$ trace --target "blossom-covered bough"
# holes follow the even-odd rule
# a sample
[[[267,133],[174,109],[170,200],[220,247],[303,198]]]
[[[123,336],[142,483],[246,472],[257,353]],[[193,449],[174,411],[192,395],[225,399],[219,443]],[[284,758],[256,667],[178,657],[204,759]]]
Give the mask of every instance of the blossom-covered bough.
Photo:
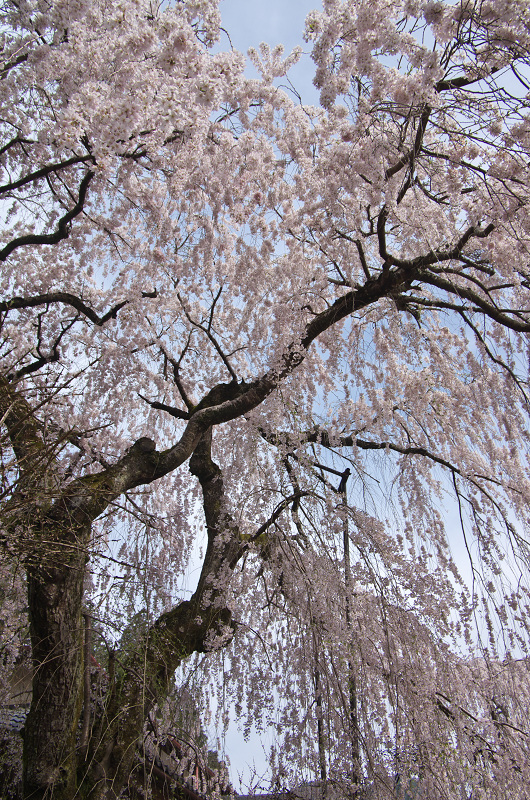
[[[33,698],[24,733],[24,798],[114,798],[125,792],[147,713],[163,701],[178,669],[198,657],[212,698],[216,684],[247,722],[276,724],[281,745],[271,756],[278,782],[319,778],[325,794],[343,797],[524,798],[528,787],[527,534],[530,518],[528,451],[529,218],[528,214],[530,11],[524,0],[449,3],[418,0],[328,0],[306,22],[321,106],[302,106],[276,85],[298,56],[264,46],[251,56],[261,78],[246,79],[242,55],[212,50],[221,28],[214,0],[162,4],[133,0],[108,5],[98,0],[3,0],[1,67],[1,263],[2,575],[25,576],[33,666]],[[84,614],[109,645],[109,690],[104,707],[84,713]],[[5,591],[5,672],[14,663],[21,613]],[[198,580],[187,598],[183,581],[204,526],[208,537]],[[140,631],[126,623],[140,608],[146,621]]]

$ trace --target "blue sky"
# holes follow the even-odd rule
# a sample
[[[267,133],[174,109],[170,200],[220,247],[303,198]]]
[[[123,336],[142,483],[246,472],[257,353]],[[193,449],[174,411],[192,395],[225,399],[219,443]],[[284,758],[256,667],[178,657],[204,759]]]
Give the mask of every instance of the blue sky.
[[[299,44],[304,48],[304,54],[299,62],[290,72],[291,80],[306,104],[317,104],[318,95],[312,84],[314,67],[309,55],[311,46],[303,41],[303,34],[305,18],[310,11],[321,7],[321,3],[315,0],[220,0],[220,8],[223,26],[229,34],[233,47],[245,54],[250,46],[258,49],[260,42],[265,42],[273,46],[280,43],[285,46],[286,54],[290,52]],[[229,42],[223,33],[220,44],[222,49],[226,48]]]
[[[266,41],[270,44],[282,43],[291,48],[301,43],[305,18],[309,11],[322,5],[317,1],[311,0],[220,0],[220,10],[224,25],[228,31],[235,47],[244,51],[251,46],[257,46],[262,41]]]

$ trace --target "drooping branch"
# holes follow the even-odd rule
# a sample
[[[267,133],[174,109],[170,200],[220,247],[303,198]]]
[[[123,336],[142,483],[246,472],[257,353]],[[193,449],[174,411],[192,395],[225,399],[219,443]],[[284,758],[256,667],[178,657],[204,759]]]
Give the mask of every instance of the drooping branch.
[[[310,431],[293,434],[286,432],[274,432],[268,431],[264,428],[260,428],[260,432],[264,439],[275,446],[291,449],[294,451],[304,444],[309,443],[319,444],[326,448],[331,449],[335,447],[348,448],[356,447],[366,450],[388,450],[404,455],[416,455],[424,457],[448,469],[453,473],[461,474],[457,466],[452,463],[421,446],[401,445],[388,441],[371,442],[353,435],[347,436],[333,436],[326,430],[318,427]],[[340,477],[345,473],[326,466],[326,470]]]
[[[484,336],[468,316],[465,309],[461,309],[459,313],[467,326],[471,329],[480,343],[487,355],[494,364],[498,366],[503,370],[507,372],[514,384],[520,392],[527,407],[530,403],[530,399],[524,386],[524,382],[518,377],[510,366],[502,359],[498,357],[488,345]]]
[[[131,452],[105,472],[79,479],[68,487],[65,497],[70,498],[64,508],[75,505],[75,514],[84,513],[93,519],[101,513],[108,504],[124,491],[144,483],[149,483],[173,471],[190,457],[204,432],[210,427],[239,418],[259,406],[287,376],[303,362],[310,346],[320,335],[353,311],[368,306],[414,279],[405,277],[408,271],[403,268],[397,268],[368,281],[361,288],[347,292],[307,324],[301,344],[287,349],[283,356],[283,369],[268,372],[252,382],[221,384],[216,385],[191,412],[191,417],[179,441],[172,447],[160,453],[153,451],[134,459]],[[360,439],[354,443],[365,449],[389,449],[407,455],[422,455],[450,469],[455,466],[420,447],[405,447],[389,442],[374,443]],[[530,330],[530,323],[517,323],[468,291],[469,298],[478,303],[495,321],[517,330]],[[461,289],[434,275],[431,280],[454,294],[461,293]]]
[[[89,185],[95,173],[89,170],[81,181],[79,188],[78,199],[74,206],[60,218],[56,229],[53,233],[47,234],[27,234],[14,239],[6,245],[0,252],[0,261],[5,261],[13,251],[21,247],[36,245],[53,245],[68,237],[70,229],[70,222],[82,212],[84,207]]]
[[[52,173],[56,173],[69,167],[79,164],[89,162],[94,162],[94,158],[90,153],[83,156],[74,156],[64,161],[54,164],[49,164],[39,169],[29,173],[23,177],[0,186],[0,194],[8,194],[30,183],[34,183],[39,180],[46,177]]]
[[[57,291],[26,297],[14,297],[9,300],[0,301],[0,312],[7,312],[18,309],[34,308],[42,306],[48,306],[59,304],[70,306],[98,327],[102,327],[111,319],[115,319],[121,309],[128,305],[132,301],[124,300],[116,304],[101,316],[97,313],[80,298],[68,292]],[[141,293],[143,298],[157,298],[156,290]]]
[[[494,321],[507,328],[522,333],[530,332],[530,322],[525,322],[522,313],[515,310],[500,309],[491,302],[488,302],[475,291],[467,286],[454,283],[440,275],[436,275],[426,270],[421,276],[424,283],[429,284],[445,291],[450,294],[469,301],[487,316]],[[514,319],[514,316],[519,317],[519,319]]]

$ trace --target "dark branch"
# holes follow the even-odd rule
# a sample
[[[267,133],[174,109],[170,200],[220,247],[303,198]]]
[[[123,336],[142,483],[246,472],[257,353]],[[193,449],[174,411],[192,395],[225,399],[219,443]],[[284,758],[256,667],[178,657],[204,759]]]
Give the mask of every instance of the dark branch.
[[[492,303],[485,300],[476,292],[465,286],[456,285],[442,276],[436,275],[429,271],[425,271],[421,276],[423,282],[437,287],[449,293],[469,301],[477,307],[491,319],[512,330],[520,332],[530,332],[530,323],[507,315],[510,313],[517,315],[517,311],[510,312],[499,309]]]
[[[393,166],[388,168],[385,172],[385,176],[387,179],[398,173],[405,165],[411,165],[411,171],[413,166],[415,158],[419,153],[423,143],[423,138],[432,109],[428,105],[421,115],[413,147],[402,156]],[[399,203],[405,191],[402,196],[397,198]]]
[[[435,86],[435,91],[439,93],[457,88],[464,88],[492,76],[500,70],[500,68],[496,67],[484,73],[472,77],[466,76],[462,76],[452,79],[440,80]]]
[[[147,403],[154,409],[158,410],[162,410],[168,413],[172,416],[179,419],[186,420],[190,419],[190,414],[181,410],[165,404],[155,401],[151,401],[142,395],[143,394],[138,393],[139,397]]]
[[[67,292],[58,291],[30,297],[15,297],[7,301],[0,301],[0,312],[7,312],[11,310],[36,307],[58,303],[70,306],[84,316],[94,324],[101,328],[108,320],[116,318],[119,311],[131,302],[127,300],[122,301],[114,306],[108,311],[104,315],[100,316],[79,298]],[[142,292],[142,298],[157,298],[157,290],[149,292]]]
[[[69,236],[69,225],[72,220],[82,212],[84,205],[89,185],[95,173],[91,171],[88,171],[80,184],[79,191],[78,200],[74,207],[63,216],[59,221],[58,226],[55,232],[50,234],[28,234],[17,238],[8,243],[0,252],[0,261],[5,261],[14,250],[20,247],[32,245],[49,245],[56,244]]]
[[[294,493],[280,502],[276,507],[271,515],[247,540],[247,542],[253,542],[258,540],[276,521],[289,506],[295,506],[302,497],[308,496],[313,493],[306,491],[301,491]]]
[[[71,166],[89,161],[94,162],[93,155],[88,154],[84,156],[75,156],[63,162],[48,165],[15,181],[0,186],[0,194],[5,194],[16,190],[28,184],[39,180],[53,173],[56,173]],[[21,141],[19,138],[13,141]]]
[[[28,57],[27,52],[14,58],[6,64],[0,69],[0,80],[4,80],[9,71],[19,65],[27,61]]]

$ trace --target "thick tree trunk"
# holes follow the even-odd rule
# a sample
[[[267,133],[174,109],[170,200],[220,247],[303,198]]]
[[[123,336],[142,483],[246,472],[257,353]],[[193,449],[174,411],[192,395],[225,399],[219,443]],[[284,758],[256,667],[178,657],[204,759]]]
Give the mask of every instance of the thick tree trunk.
[[[164,700],[173,685],[175,669],[194,652],[203,652],[219,636],[218,642],[228,641],[233,633],[230,611],[222,603],[224,589],[214,588],[215,578],[224,573],[228,576],[245,550],[236,527],[223,511],[223,483],[221,471],[211,458],[211,430],[201,437],[190,462],[190,471],[199,478],[203,492],[204,509],[208,533],[208,546],[197,587],[192,597],[160,616],[152,626],[137,638],[136,649],[118,653],[104,717],[100,720],[99,731],[92,738],[95,743],[94,751],[89,754],[90,772],[84,778],[82,795],[94,800],[115,800],[129,780],[147,715],[154,705]]]
[[[55,443],[47,443],[42,436],[42,426],[15,383],[0,377],[0,408],[19,467],[18,479],[12,497],[4,507],[3,522],[8,536],[22,529],[26,534],[17,541],[24,544],[20,554],[26,564],[29,619],[34,673],[32,702],[25,726],[23,757],[23,796],[29,800],[42,800],[53,796],[54,800],[69,800],[75,795],[76,775],[76,739],[82,699],[83,651],[82,603],[84,574],[90,527],[86,520],[81,524],[72,516],[53,512],[62,490],[62,477],[56,468]]]
[[[77,764],[76,756],[80,714],[83,702],[83,627],[82,610],[84,571],[86,556],[80,541],[77,546],[63,554],[59,542],[54,556],[48,547],[43,549],[41,565],[28,568],[28,600],[34,672],[32,701],[25,727],[24,744],[23,784],[24,798],[39,800],[52,797],[56,800],[69,800],[75,796]]]
[[[75,797],[114,800],[129,780],[147,712],[168,693],[177,666],[194,652],[222,645],[232,637],[231,613],[223,605],[223,590],[216,581],[223,574],[226,581],[245,548],[238,531],[224,511],[222,473],[211,457],[211,428],[204,430],[205,420],[190,424],[179,446],[158,454],[152,439],[140,438],[115,465],[75,480],[65,486],[60,471],[56,471],[55,443],[47,444],[41,436],[41,426],[28,403],[7,380],[0,380],[0,406],[20,471],[16,495],[5,510],[5,524],[14,531],[22,527],[27,533],[22,554],[27,568],[29,615],[34,674],[32,703],[25,727],[23,766],[23,793],[25,800],[70,800]],[[104,711],[94,725],[90,742],[80,739],[80,717],[84,702],[83,641],[83,583],[92,522],[123,492],[161,477],[191,456],[190,471],[200,479],[209,543],[195,595],[159,618],[137,641],[137,649],[119,652]],[[221,386],[214,398],[222,409],[242,387]],[[197,416],[210,414],[208,402]]]

